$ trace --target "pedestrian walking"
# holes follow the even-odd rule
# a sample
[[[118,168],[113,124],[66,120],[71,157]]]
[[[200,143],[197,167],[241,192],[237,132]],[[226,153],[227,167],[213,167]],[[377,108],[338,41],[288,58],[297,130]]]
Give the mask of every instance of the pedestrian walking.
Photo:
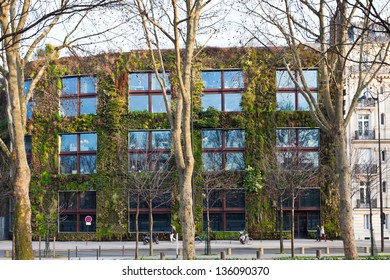
[[[321,226],[320,232],[321,236],[321,240],[322,238],[326,243],[326,236],[324,228],[324,226]]]
[[[174,225],[171,226],[170,239],[171,243],[172,243],[176,240],[175,235],[176,237],[176,229]]]

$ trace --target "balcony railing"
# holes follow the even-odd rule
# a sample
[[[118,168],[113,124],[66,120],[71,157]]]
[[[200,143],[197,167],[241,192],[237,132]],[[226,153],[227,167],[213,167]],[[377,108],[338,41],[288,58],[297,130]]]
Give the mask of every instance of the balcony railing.
[[[359,130],[355,131],[355,140],[374,140],[375,138],[375,130]]]
[[[355,174],[368,175],[373,174],[377,174],[377,165],[375,164],[356,164],[355,167]]]
[[[356,208],[370,208],[368,199],[366,199],[362,201],[361,199],[357,199],[356,202]],[[377,199],[375,198],[373,199],[371,199],[371,208],[377,208]]]
[[[366,98],[368,99],[360,99],[357,104],[357,107],[375,107],[375,100],[371,98]]]

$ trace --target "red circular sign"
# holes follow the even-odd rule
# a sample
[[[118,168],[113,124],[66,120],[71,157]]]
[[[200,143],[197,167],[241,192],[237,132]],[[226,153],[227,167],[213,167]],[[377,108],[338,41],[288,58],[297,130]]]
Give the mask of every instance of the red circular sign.
[[[85,219],[86,224],[87,223],[91,223],[92,221],[92,217],[90,216],[86,216]]]

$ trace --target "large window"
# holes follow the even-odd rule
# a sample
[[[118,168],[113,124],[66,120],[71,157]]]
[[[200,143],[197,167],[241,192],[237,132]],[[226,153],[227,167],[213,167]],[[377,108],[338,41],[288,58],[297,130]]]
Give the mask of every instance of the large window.
[[[294,83],[289,74],[286,70],[276,70],[276,83],[277,91],[276,96],[277,106],[278,110],[291,111],[306,111],[310,110],[309,104],[302,94],[298,90]],[[317,102],[318,94],[318,71],[314,69],[309,69],[307,70],[303,70],[303,75],[307,85],[313,97]],[[298,72],[294,72],[294,79],[299,80],[302,86],[302,80],[298,76]]]
[[[96,133],[80,133],[76,134],[64,134],[60,135],[60,174],[89,174],[96,173],[96,160],[97,142],[97,138]]]
[[[129,156],[129,168],[131,171],[148,170],[159,170],[168,168],[168,163],[171,153],[170,149],[171,143],[170,130],[154,130],[152,131],[130,131],[129,134],[128,148]]]
[[[215,130],[202,130],[202,157],[203,171],[210,172],[208,171],[227,170],[244,170],[245,168],[244,158],[245,142],[245,135],[244,130],[239,129],[227,130],[222,130],[219,129]]]
[[[163,92],[161,87],[155,74],[150,72],[139,72],[135,73],[129,73],[129,111],[144,111],[154,113],[162,113],[166,112],[166,106],[164,101]],[[165,78],[167,93],[168,100],[170,100],[170,89],[169,74],[167,73]],[[162,79],[163,77],[162,73],[161,75]]]
[[[170,205],[171,197],[171,193],[161,191],[161,193],[157,193],[150,195],[153,197],[152,206],[151,204],[153,215],[153,232],[169,232],[171,225],[171,209]],[[141,232],[149,232],[149,206],[147,202],[141,197],[138,206],[137,203],[137,196],[130,193],[129,198],[129,232],[136,232],[136,216],[137,208],[139,209],[138,224],[138,230]],[[144,189],[143,192],[144,194],[149,195]]]
[[[207,208],[209,208],[211,231],[241,231],[245,229],[245,191],[242,189],[226,189],[224,190],[215,190],[207,194],[208,199],[204,199],[203,204],[203,230],[207,231]]]
[[[276,131],[277,160],[279,167],[285,170],[294,170],[298,169],[307,170],[315,170],[319,168],[319,129],[301,128],[278,128]]]
[[[59,207],[59,232],[96,232],[96,191],[60,191],[58,195]],[[85,217],[88,216],[92,216],[92,221],[90,225],[86,224]]]
[[[210,107],[215,109],[219,111],[231,112],[232,111],[242,111],[241,105],[242,93],[244,89],[243,74],[241,70],[220,70],[216,71],[202,71],[202,79],[204,86],[202,97],[202,110],[206,110]]]
[[[79,76],[77,77],[67,77],[61,79],[62,85],[60,95],[60,112],[61,116],[66,116],[70,117],[75,116],[86,114],[96,114],[96,105],[97,101],[96,96],[96,78],[89,76]]]

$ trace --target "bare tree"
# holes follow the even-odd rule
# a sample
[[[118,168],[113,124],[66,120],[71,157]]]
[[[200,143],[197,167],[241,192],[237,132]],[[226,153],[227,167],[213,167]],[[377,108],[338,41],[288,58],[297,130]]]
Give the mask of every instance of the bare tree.
[[[30,0],[18,1],[2,1],[0,8],[1,48],[1,59],[0,74],[4,82],[7,105],[7,116],[8,132],[10,140],[9,146],[0,138],[0,148],[5,156],[10,159],[11,165],[10,171],[13,188],[13,196],[15,203],[13,239],[14,243],[15,259],[33,259],[31,227],[31,210],[29,196],[30,170],[27,163],[24,142],[24,137],[26,121],[26,110],[27,104],[31,97],[36,85],[42,76],[49,62],[58,56],[61,49],[68,47],[74,42],[73,34],[80,26],[81,21],[88,15],[89,11],[119,2],[115,0],[83,1],[76,0],[54,1],[45,3],[41,2],[36,3]],[[24,73],[25,67],[36,49],[45,40],[52,29],[64,18],[72,18],[76,15],[80,15],[80,20],[75,22],[69,33],[65,35],[62,44],[50,50],[43,61],[43,65],[37,72],[26,95],[24,93]]]
[[[192,181],[194,162],[191,132],[192,94],[191,77],[197,33],[202,12],[211,0],[186,1],[180,2],[175,0],[163,6],[160,1],[149,1],[135,0],[136,5],[143,24],[147,44],[157,79],[162,89],[167,113],[171,128],[173,148],[179,177],[180,211],[180,220],[182,225],[183,243],[183,259],[195,259],[195,254],[194,238],[195,234],[192,194]],[[167,96],[166,75],[166,68],[162,53],[161,37],[166,38],[173,46],[175,55],[174,62],[174,68],[170,74],[174,81],[174,97],[171,104]],[[160,24],[166,19],[167,25]]]
[[[273,48],[268,48],[275,56],[280,58],[281,63],[289,74],[290,78],[309,105],[311,114],[317,125],[333,139],[335,148],[340,197],[340,227],[343,239],[345,256],[349,259],[357,259],[357,253],[353,228],[351,201],[351,174],[347,151],[346,129],[359,97],[364,89],[376,77],[388,56],[389,40],[376,40],[368,36],[373,25],[367,17],[360,18],[359,33],[351,40],[348,32],[353,24],[358,6],[347,1],[335,1],[331,2],[320,0],[315,2],[302,0],[292,1],[284,0],[277,3],[273,1],[244,1],[247,5],[247,11],[254,17],[254,29],[249,30],[252,36],[252,40]],[[318,68],[319,84],[318,88],[322,98],[317,98],[316,94],[309,89],[307,76],[305,77],[304,70],[307,66],[307,54],[308,50],[316,57],[315,62],[311,66]],[[361,69],[355,73],[359,76],[357,88],[351,93],[353,98],[349,108],[344,108],[344,98],[346,75],[351,65]],[[370,57],[367,62],[365,55],[365,49],[371,49]],[[372,9],[373,5],[366,5],[367,10]],[[286,46],[279,49],[278,45]],[[357,56],[354,50],[358,52]]]

